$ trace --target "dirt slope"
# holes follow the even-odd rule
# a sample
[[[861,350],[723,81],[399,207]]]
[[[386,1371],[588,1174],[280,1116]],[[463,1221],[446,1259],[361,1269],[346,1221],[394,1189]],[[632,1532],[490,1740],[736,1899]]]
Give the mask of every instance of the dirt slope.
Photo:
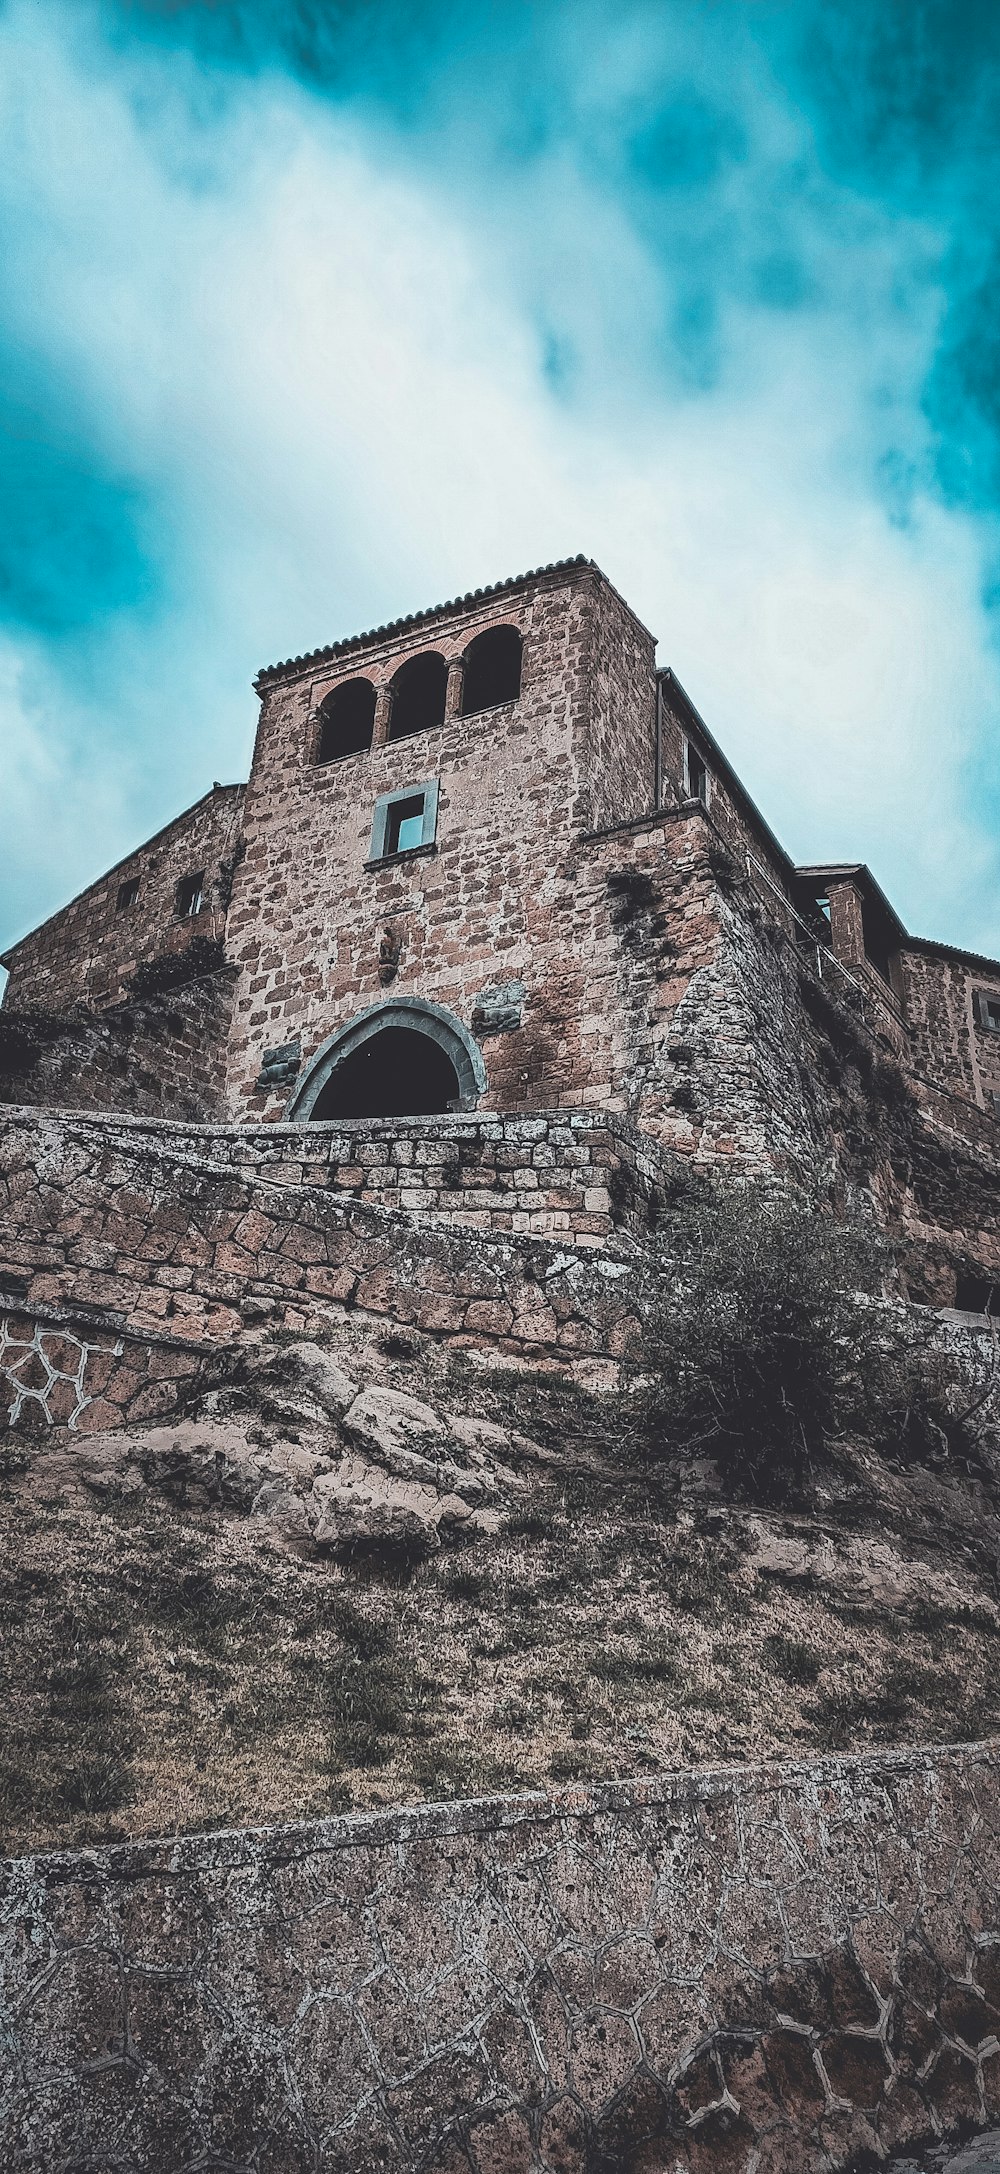
[[[302,1817],[344,1807],[488,1792],[809,1749],[979,1738],[1000,1729],[1000,1687],[995,1664],[1000,1493],[987,1471],[894,1465],[848,1451],[793,1510],[723,1500],[711,1465],[652,1460],[632,1405],[537,1378],[485,1371],[469,1357],[446,1364],[432,1348],[393,1338],[322,1364],[296,1351],[217,1396],[179,1427],[77,1443],[7,1434],[3,1443],[0,1686],[6,1718],[0,1760],[3,1850]]]

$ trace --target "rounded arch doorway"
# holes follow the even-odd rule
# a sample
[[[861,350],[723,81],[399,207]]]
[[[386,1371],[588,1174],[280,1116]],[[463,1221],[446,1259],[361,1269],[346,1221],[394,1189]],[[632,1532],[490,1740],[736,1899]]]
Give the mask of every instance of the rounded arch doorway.
[[[473,1107],[486,1083],[480,1049],[460,1021],[443,1007],[425,1000],[403,998],[369,1008],[323,1044],[302,1080],[288,1109],[292,1121],[314,1122],[430,1115]]]

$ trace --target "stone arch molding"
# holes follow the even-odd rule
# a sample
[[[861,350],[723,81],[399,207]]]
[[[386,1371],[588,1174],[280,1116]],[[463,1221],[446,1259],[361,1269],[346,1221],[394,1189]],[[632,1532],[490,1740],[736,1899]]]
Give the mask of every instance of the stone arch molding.
[[[366,1008],[321,1045],[290,1100],[286,1114],[288,1121],[307,1123],[320,1096],[339,1066],[365,1043],[386,1029],[399,1028],[420,1033],[437,1043],[452,1062],[458,1079],[460,1108],[473,1108],[486,1086],[486,1071],[479,1046],[459,1018],[446,1008],[428,999],[400,997]]]

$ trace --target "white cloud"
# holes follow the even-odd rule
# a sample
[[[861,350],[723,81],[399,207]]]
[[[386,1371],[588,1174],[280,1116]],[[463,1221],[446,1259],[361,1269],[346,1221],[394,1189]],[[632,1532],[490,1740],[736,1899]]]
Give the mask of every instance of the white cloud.
[[[211,782],[245,767],[254,712],[248,684],[255,666],[556,555],[591,552],[662,638],[662,649],[799,858],[869,857],[905,917],[923,931],[1000,949],[996,843],[983,834],[965,778],[996,710],[1000,678],[981,601],[982,543],[972,523],[917,497],[896,525],[874,490],[871,464],[883,441],[919,467],[923,446],[917,390],[937,322],[933,236],[915,227],[888,233],[863,206],[803,194],[794,215],[812,245],[821,299],[813,313],[780,314],[738,294],[723,298],[719,373],[711,391],[667,391],[655,350],[670,303],[670,268],[564,150],[493,205],[450,197],[446,175],[275,76],[232,88],[207,134],[177,95],[172,63],[101,54],[81,28],[15,6],[0,22],[7,95],[22,117],[10,132],[0,199],[17,212],[20,335],[70,363],[102,415],[106,441],[155,491],[172,593],[167,611],[108,619],[76,658],[28,644],[9,656],[2,719],[8,777],[4,814],[21,857],[11,921],[42,913]],[[576,398],[559,397],[546,376],[539,296],[547,295],[582,358]],[[745,246],[751,176],[732,175],[727,217]]]
[[[44,654],[31,642],[0,636],[0,804],[3,827],[3,860],[9,920],[7,939],[23,932],[33,903],[36,919],[65,899],[126,848],[127,808],[119,777],[111,764],[91,768],[75,735],[59,728],[64,699],[59,683],[48,671]],[[95,867],[94,854],[96,841],[107,849]]]

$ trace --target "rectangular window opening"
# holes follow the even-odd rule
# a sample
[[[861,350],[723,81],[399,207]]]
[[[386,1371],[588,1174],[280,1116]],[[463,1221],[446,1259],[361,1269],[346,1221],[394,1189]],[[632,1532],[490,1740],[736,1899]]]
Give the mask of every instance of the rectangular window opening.
[[[423,843],[424,827],[424,795],[420,793],[395,802],[390,806],[386,828],[385,853],[389,854],[416,849]]]
[[[196,917],[203,908],[205,871],[201,870],[184,878],[178,884],[176,892],[176,916],[181,919]]]
[[[994,1318],[1000,1317],[1000,1271],[996,1278],[966,1274],[959,1274],[956,1281],[955,1306],[957,1310],[984,1315]]]
[[[707,806],[709,797],[707,767],[691,743],[687,742],[686,759],[688,796]]]
[[[140,887],[140,878],[136,876],[122,881],[118,887],[116,907],[117,912],[123,912],[132,908],[137,901]]]
[[[378,796],[374,809],[369,862],[365,865],[373,866],[380,861],[420,850],[435,850],[438,804],[438,780],[431,779]]]

